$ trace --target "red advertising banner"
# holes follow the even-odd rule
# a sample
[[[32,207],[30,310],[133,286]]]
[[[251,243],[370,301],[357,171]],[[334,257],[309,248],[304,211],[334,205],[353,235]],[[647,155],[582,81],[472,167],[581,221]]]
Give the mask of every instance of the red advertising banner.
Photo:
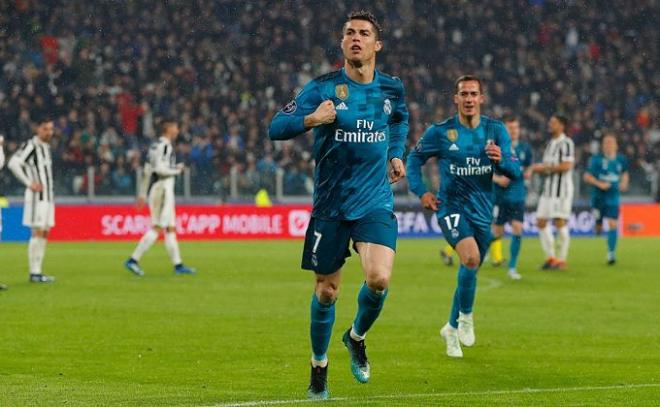
[[[179,238],[192,240],[197,239],[265,239],[300,238],[304,236],[311,214],[311,206],[281,206],[265,208],[238,205],[220,206],[179,205],[176,209],[176,227]],[[49,234],[51,240],[65,241],[78,240],[134,240],[144,234],[150,226],[150,218],[147,210],[138,211],[135,207],[126,205],[74,206],[59,205],[56,209],[56,224]]]
[[[176,227],[179,238],[188,240],[245,239],[280,239],[303,238],[311,215],[311,205],[276,206],[262,209],[251,205],[231,205],[223,206],[201,205],[178,205]],[[150,218],[147,209],[140,211],[129,205],[58,205],[56,209],[56,224],[49,234],[49,239],[63,241],[108,240],[137,240],[150,228]],[[621,230],[624,236],[660,236],[660,204],[623,204],[621,208]],[[417,207],[396,209],[399,220],[399,237],[439,237],[439,232],[433,216]],[[571,233],[575,235],[593,235],[594,220],[588,207],[575,212],[571,219]],[[4,223],[14,225],[11,229],[20,228],[25,231],[25,238],[12,238],[11,230],[3,230],[4,240],[26,240],[29,235],[29,231],[11,220],[12,216],[7,216]],[[532,236],[536,233],[533,212],[526,214],[525,233]],[[20,213],[13,216],[20,221]]]
[[[621,209],[622,230],[624,236],[660,236],[660,204],[622,204]]]

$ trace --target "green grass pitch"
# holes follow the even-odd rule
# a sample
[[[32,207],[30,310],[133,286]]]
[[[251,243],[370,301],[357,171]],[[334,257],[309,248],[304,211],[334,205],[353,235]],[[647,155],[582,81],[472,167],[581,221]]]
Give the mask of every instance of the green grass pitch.
[[[56,284],[38,286],[27,283],[25,245],[2,244],[0,280],[10,285],[10,290],[0,293],[0,406],[109,406],[223,406],[239,402],[243,405],[305,405],[310,353],[308,335],[309,301],[312,291],[312,274],[299,270],[301,241],[270,242],[182,242],[183,259],[201,271],[197,276],[174,276],[161,242],[141,262],[148,275],[140,279],[123,270],[122,263],[135,243],[101,243],[49,244],[44,271],[57,277]],[[341,333],[350,325],[356,309],[356,293],[362,278],[355,255],[346,264],[330,351],[329,385],[334,405],[450,405],[454,406],[497,405],[658,405],[660,393],[660,239],[621,239],[618,266],[605,267],[605,239],[573,239],[568,272],[538,272],[542,257],[538,239],[524,239],[519,269],[525,278],[521,282],[508,281],[504,270],[485,265],[480,272],[475,313],[477,346],[465,349],[463,360],[447,359],[438,330],[446,322],[457,271],[439,264],[439,240],[400,240],[391,290],[383,312],[366,340],[372,368],[372,382],[361,386],[351,377],[348,356],[340,341]]]

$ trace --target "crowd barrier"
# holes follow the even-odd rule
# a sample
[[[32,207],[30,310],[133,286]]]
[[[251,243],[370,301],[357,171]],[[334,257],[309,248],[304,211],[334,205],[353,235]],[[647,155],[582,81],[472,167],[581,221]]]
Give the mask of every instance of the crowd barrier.
[[[303,237],[311,215],[311,207],[307,205],[285,205],[263,208],[247,205],[179,205],[177,209],[176,230],[182,240],[257,239],[298,239]],[[59,205],[56,210],[56,226],[49,232],[51,241],[121,240],[137,240],[150,226],[150,218],[146,209],[139,210],[129,205]],[[620,226],[623,236],[660,236],[660,204],[623,204]],[[404,238],[418,238],[441,237],[441,232],[436,218],[431,212],[423,210],[418,206],[398,206],[395,212],[399,222],[399,237]],[[28,241],[30,231],[21,225],[22,206],[11,206],[2,209],[3,227],[1,236],[4,241]],[[576,236],[593,236],[594,219],[588,207],[575,207],[569,223],[571,233]],[[525,214],[524,233],[531,236],[537,234],[535,212],[530,210]]]

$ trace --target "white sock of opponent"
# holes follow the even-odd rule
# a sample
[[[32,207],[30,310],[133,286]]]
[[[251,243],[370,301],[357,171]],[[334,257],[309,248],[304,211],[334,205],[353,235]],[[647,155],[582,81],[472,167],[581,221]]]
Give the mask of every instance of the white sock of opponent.
[[[165,236],[165,243],[166,249],[169,255],[172,262],[174,266],[181,264],[182,260],[180,254],[177,238],[175,232],[167,232]]]
[[[569,226],[565,225],[558,229],[559,254],[558,259],[561,261],[566,261],[568,254],[570,243],[570,237]]]
[[[46,239],[42,237],[31,237],[29,241],[28,248],[28,256],[30,272],[32,274],[42,274],[42,265],[45,252],[46,244]]]
[[[555,245],[553,233],[550,225],[546,225],[545,228],[539,230],[539,236],[541,243],[542,248],[545,253],[547,258],[553,257],[552,258],[556,257],[555,254]]]
[[[143,236],[139,242],[136,248],[131,257],[138,262],[145,252],[157,241],[158,237],[158,233],[153,229],[149,229]]]

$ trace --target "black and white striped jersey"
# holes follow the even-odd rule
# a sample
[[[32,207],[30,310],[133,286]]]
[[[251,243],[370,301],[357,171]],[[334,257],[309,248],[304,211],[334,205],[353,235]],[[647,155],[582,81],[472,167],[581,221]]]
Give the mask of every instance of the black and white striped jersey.
[[[542,196],[550,198],[561,198],[572,199],[574,193],[573,172],[572,167],[570,170],[562,173],[554,173],[546,175],[544,180]],[[573,140],[562,133],[559,137],[553,138],[548,144],[543,154],[543,164],[557,165],[563,162],[574,162],[575,158],[575,149]]]
[[[154,184],[161,183],[168,188],[174,188],[174,176],[181,174],[181,169],[177,167],[176,158],[173,145],[170,140],[165,137],[160,137],[158,141],[153,143],[150,147],[148,154],[148,160],[145,166],[144,177],[144,182],[140,189],[140,195],[145,196]]]
[[[9,168],[18,179],[28,188],[35,182],[42,185],[42,191],[34,193],[34,197],[40,201],[54,202],[53,183],[52,158],[49,144],[42,142],[37,136],[33,136],[31,139],[22,144],[18,151],[12,156],[8,164]]]

